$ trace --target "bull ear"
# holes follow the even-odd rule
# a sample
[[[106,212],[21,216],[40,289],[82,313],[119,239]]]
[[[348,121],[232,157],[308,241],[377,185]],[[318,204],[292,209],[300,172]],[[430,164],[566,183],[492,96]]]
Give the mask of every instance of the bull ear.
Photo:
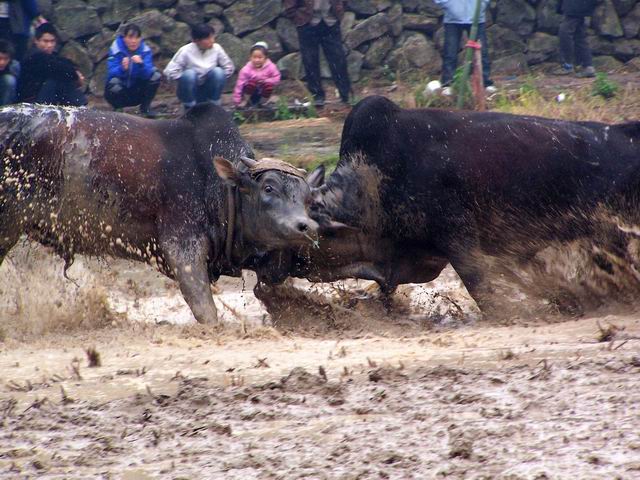
[[[325,169],[324,165],[317,166],[317,168],[307,175],[306,180],[310,188],[315,188],[319,187],[324,184],[325,178]]]
[[[233,164],[227,160],[221,157],[217,156],[214,159],[214,165],[217,173],[219,177],[229,184],[236,186],[239,184],[240,178],[240,174]]]

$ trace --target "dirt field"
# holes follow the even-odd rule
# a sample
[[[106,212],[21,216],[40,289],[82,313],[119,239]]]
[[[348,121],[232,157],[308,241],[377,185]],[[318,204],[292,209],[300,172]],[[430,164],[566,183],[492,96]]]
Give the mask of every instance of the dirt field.
[[[98,262],[80,257],[68,273],[78,286],[61,278],[62,263],[40,247],[22,245],[1,268],[4,342],[0,344],[0,478],[236,478],[372,478],[631,479],[640,477],[640,322],[635,314],[613,314],[575,319],[520,319],[505,327],[490,320],[472,323],[474,305],[450,269],[432,286],[407,286],[396,295],[398,311],[388,314],[362,282],[308,291],[311,296],[324,298],[333,310],[297,309],[296,321],[274,327],[251,293],[251,280],[224,279],[214,296],[228,325],[224,330],[192,325],[189,311],[173,285],[149,268],[123,261]],[[345,289],[357,300],[347,308],[338,306]],[[99,352],[99,366],[89,367],[89,347]]]

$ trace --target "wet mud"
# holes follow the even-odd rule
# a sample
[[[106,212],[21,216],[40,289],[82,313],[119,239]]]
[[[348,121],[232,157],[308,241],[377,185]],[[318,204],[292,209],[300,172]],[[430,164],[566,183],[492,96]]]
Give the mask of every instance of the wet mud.
[[[395,294],[396,310],[388,314],[370,283],[350,282],[321,287],[295,281],[296,307],[276,325],[250,291],[251,278],[222,280],[213,293],[230,326],[219,328],[194,325],[176,287],[146,266],[129,262],[80,258],[68,272],[77,285],[61,277],[62,262],[40,247],[22,245],[1,268],[4,342],[0,344],[0,478],[206,478],[219,479],[278,478],[439,478],[474,479],[637,478],[640,469],[640,321],[635,314],[515,319],[507,326],[493,320],[469,321],[474,305],[451,270],[430,285],[405,285]],[[19,307],[7,300],[17,291],[21,292]],[[74,310],[74,320],[60,314]]]

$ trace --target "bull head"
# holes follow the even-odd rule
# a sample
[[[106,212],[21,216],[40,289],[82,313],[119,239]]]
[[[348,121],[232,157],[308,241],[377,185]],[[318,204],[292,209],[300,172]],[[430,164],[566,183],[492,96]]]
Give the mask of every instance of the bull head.
[[[238,224],[245,239],[268,249],[283,248],[308,244],[317,238],[318,224],[307,214],[306,207],[311,201],[311,191],[300,170],[288,164],[271,159],[258,161],[245,157],[240,158],[248,170],[238,168],[230,162],[220,157],[215,157],[214,164],[217,174],[229,185],[237,187],[240,194],[239,204],[236,208],[238,212]]]

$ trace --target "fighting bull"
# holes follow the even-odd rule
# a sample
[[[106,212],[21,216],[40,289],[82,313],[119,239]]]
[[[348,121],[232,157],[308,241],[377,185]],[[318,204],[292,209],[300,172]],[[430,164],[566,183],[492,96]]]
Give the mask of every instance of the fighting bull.
[[[286,163],[272,160],[256,161],[227,113],[216,105],[202,104],[176,120],[153,121],[123,114],[78,109],[23,105],[0,109],[0,263],[22,234],[52,248],[65,260],[65,271],[72,263],[75,254],[106,255],[153,263],[165,274],[176,279],[183,295],[198,322],[217,322],[216,309],[209,286],[221,274],[237,274],[244,264],[253,264],[273,250],[305,244],[315,237],[317,225],[305,212],[305,202],[309,201],[310,190],[301,172]]]
[[[375,280],[388,292],[401,283],[432,281],[449,262],[483,311],[491,305],[491,287],[479,255],[507,256],[524,263],[552,241],[568,241],[593,234],[593,221],[602,207],[620,216],[637,216],[640,187],[640,122],[611,125],[593,122],[574,122],[491,112],[481,113],[425,109],[405,110],[383,97],[369,97],[357,104],[346,120],[342,135],[339,165],[325,183],[323,170],[315,171],[308,180],[315,189],[311,215],[321,226],[335,220],[354,227],[354,231],[343,230],[341,237],[321,239],[319,250],[310,250],[293,257],[290,269],[293,275],[316,281],[353,277]]]

